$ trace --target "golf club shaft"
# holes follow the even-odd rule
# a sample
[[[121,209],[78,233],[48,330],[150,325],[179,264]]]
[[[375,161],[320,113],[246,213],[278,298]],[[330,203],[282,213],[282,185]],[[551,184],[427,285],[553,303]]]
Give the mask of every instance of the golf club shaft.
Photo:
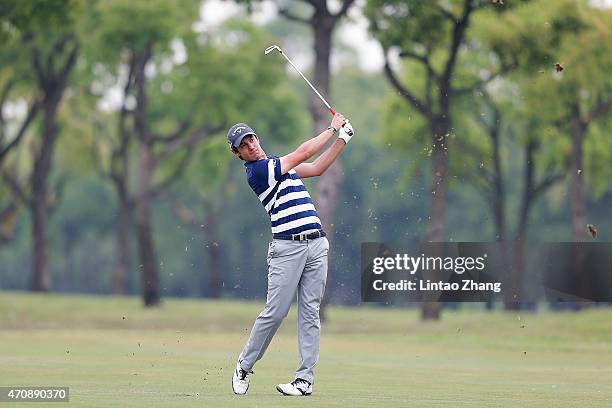
[[[297,66],[286,56],[282,50],[279,50],[280,52],[284,57],[293,67],[302,77],[316,94],[323,102],[329,110],[333,116],[337,113],[335,111],[323,97],[317,90],[303,74]]]

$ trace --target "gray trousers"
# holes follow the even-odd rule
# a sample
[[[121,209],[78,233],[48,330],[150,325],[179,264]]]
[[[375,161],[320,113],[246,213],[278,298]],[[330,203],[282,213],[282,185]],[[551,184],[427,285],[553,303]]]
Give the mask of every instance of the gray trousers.
[[[297,324],[300,361],[295,377],[314,383],[314,368],[319,356],[320,330],[319,308],[324,294],[327,272],[329,243],[326,237],[306,241],[274,240],[270,243],[267,257],[268,265],[268,280],[267,299],[265,307],[256,319],[249,338],[239,358],[242,369],[250,371],[256,362],[261,359],[278,328],[287,315],[297,292],[298,314]]]

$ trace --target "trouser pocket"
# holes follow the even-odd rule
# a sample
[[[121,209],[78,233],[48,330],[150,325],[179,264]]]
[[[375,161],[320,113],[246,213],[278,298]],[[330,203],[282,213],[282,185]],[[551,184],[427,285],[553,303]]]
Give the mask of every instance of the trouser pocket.
[[[270,265],[272,259],[274,255],[274,241],[271,241],[269,244],[268,248],[267,257],[267,265],[269,269]]]

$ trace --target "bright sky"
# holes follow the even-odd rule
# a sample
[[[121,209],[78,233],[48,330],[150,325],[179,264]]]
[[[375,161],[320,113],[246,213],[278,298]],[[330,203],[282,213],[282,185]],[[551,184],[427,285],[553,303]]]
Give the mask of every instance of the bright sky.
[[[368,23],[366,19],[361,13],[361,7],[352,6],[349,12],[350,23],[342,24],[339,33],[343,42],[351,46],[358,52],[359,58],[358,62],[361,68],[368,71],[376,71],[381,69],[383,65],[382,47],[367,32]],[[245,15],[244,8],[230,1],[214,0],[205,0],[201,8],[201,15],[202,23],[196,26],[202,29],[218,25],[226,19],[236,15]],[[269,0],[258,5],[252,17],[253,21],[259,24],[264,24],[276,15],[276,6]],[[591,4],[597,7],[606,8],[612,7],[612,0],[591,0]],[[366,0],[357,0],[357,5],[361,6]],[[339,2],[332,2],[337,8]]]
[[[360,8],[353,6],[349,11],[350,22],[343,24],[340,28],[339,34],[342,42],[352,47],[358,52],[359,58],[358,63],[363,70],[374,71],[381,69],[383,65],[383,58],[382,49],[376,40],[370,37],[367,31],[368,22],[361,13]],[[228,18],[237,15],[246,15],[243,8],[232,2],[219,0],[208,0],[203,2],[200,13],[202,22],[194,27],[197,30],[205,30],[218,25]],[[270,1],[266,1],[261,4],[258,4],[252,17],[253,21],[258,24],[263,24],[274,18],[276,14],[276,6]],[[362,4],[365,0],[357,0],[357,4]]]

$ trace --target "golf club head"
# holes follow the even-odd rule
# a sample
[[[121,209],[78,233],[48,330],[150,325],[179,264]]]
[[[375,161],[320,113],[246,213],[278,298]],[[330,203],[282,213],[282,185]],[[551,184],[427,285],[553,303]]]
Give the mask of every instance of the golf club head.
[[[266,55],[275,50],[277,50],[282,53],[282,51],[280,47],[276,45],[272,45],[268,47],[267,47],[264,52]]]

